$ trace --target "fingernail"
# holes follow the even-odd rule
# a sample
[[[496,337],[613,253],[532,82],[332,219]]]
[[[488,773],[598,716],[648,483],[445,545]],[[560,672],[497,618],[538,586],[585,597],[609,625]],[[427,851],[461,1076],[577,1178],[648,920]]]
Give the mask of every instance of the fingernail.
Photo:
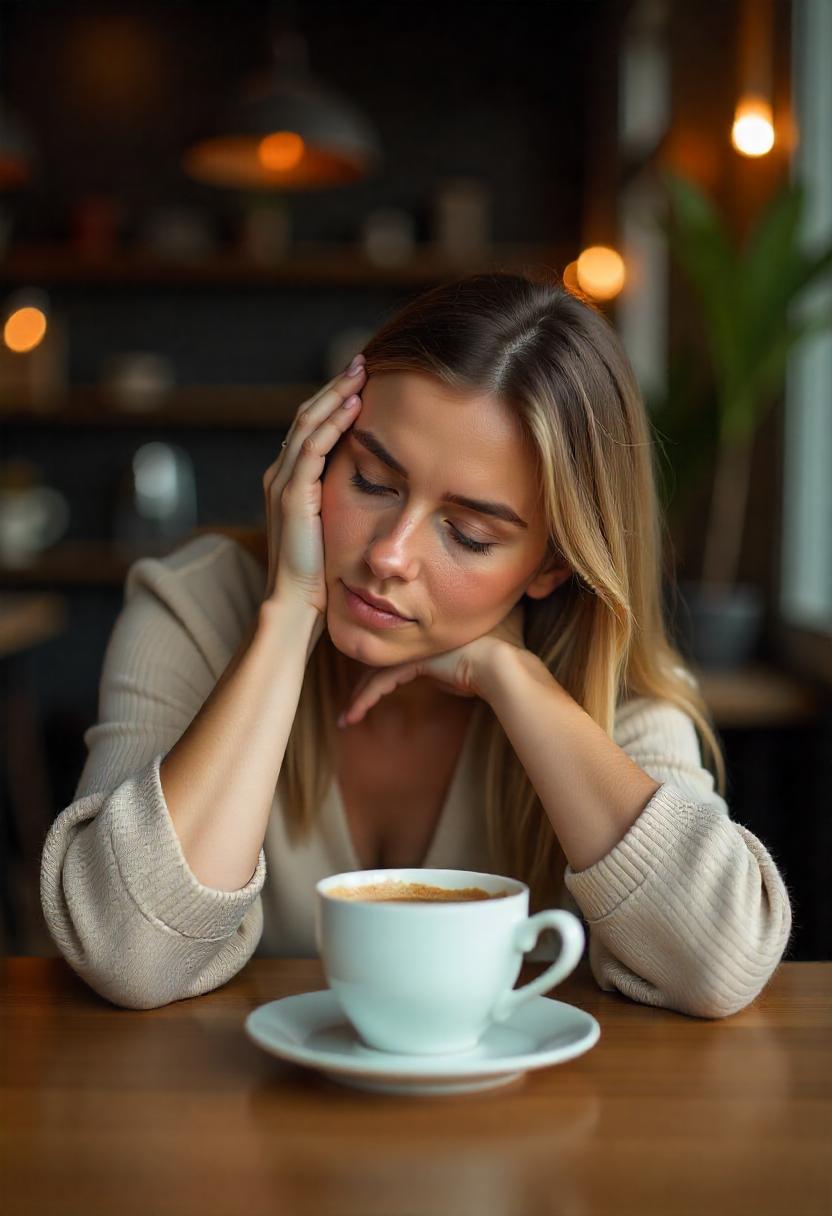
[[[355,375],[364,365],[363,360],[358,357],[355,357],[347,368],[347,375]]]
[[[345,400],[342,404],[343,408],[349,409],[356,405],[360,402],[360,397],[354,394]]]

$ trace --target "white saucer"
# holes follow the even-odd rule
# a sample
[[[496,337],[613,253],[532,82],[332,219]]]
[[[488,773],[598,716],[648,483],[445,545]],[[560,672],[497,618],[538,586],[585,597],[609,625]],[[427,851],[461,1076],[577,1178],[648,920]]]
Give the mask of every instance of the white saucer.
[[[513,1082],[526,1072],[569,1060],[591,1049],[600,1037],[600,1026],[592,1016],[579,1008],[545,997],[535,997],[519,1008],[505,1023],[491,1025],[476,1047],[469,1052],[428,1056],[387,1053],[364,1045],[329,989],[273,1000],[254,1009],[245,1020],[245,1032],[254,1043],[277,1057],[318,1070],[337,1083],[369,1091],[396,1094],[454,1094],[488,1089]]]

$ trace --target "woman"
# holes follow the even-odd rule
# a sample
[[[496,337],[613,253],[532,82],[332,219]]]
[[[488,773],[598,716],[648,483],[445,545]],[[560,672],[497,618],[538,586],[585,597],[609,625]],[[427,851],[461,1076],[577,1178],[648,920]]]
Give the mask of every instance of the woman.
[[[750,832],[733,822],[700,755],[700,738],[723,786],[722,759],[701,698],[666,636],[660,600],[660,535],[649,424],[628,360],[606,319],[560,286],[494,273],[439,287],[414,300],[376,334],[351,369],[301,406],[278,457],[264,475],[266,531],[259,536],[202,534],[163,559],[141,559],[127,573],[126,601],[104,657],[99,722],[84,736],[90,750],[74,802],[57,817],[44,846],[41,898],[49,927],[66,959],[94,989],[118,1004],[144,1009],[208,991],[232,977],[253,954],[314,956],[314,883],[326,874],[352,869],[424,865],[500,872],[529,882],[532,909],[561,904],[581,913],[589,926],[591,967],[599,985],[639,1001],[701,1016],[720,1017],[744,1007],[764,987],[786,947],[792,922],[787,891],[768,851]]]

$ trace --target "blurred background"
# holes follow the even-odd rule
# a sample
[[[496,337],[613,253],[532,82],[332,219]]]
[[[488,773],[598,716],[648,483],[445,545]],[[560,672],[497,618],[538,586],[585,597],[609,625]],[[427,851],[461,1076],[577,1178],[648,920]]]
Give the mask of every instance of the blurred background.
[[[172,550],[200,529],[262,523],[262,479],[300,402],[342,367],[392,311],[430,285],[488,268],[559,277],[605,312],[623,338],[656,426],[666,521],[667,606],[678,643],[697,671],[726,751],[731,816],[765,840],[792,893],[796,928],[787,958],[830,958],[832,910],[827,873],[832,843],[832,10],[829,0],[625,0],[387,4],[350,0],[110,3],[4,0],[0,7],[0,775],[2,850],[0,929],[5,953],[57,954],[41,918],[37,880],[43,839],[55,815],[72,801],[86,754],[82,733],[95,722],[101,665],[131,561]]]

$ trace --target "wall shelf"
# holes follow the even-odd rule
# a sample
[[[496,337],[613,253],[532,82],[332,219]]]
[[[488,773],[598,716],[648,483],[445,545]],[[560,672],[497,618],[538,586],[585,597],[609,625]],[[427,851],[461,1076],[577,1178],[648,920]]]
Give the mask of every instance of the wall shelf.
[[[202,287],[213,286],[267,286],[289,284],[360,287],[367,286],[411,287],[493,269],[534,271],[535,267],[560,273],[576,251],[561,246],[530,244],[500,244],[492,246],[487,256],[463,261],[453,261],[439,245],[427,242],[417,246],[413,257],[407,263],[392,267],[378,266],[367,257],[360,244],[327,242],[323,243],[296,243],[283,261],[265,266],[234,251],[220,251],[189,260],[175,261],[137,250],[124,250],[105,256],[86,255],[65,244],[36,244],[12,246],[0,260],[0,283],[49,285]]]
[[[37,408],[16,406],[11,402],[0,404],[0,427],[22,427],[46,430],[59,429],[224,429],[283,430],[289,426],[299,406],[323,387],[325,380],[319,382],[237,385],[191,385],[171,390],[157,407],[137,411],[119,408],[104,388],[95,385],[70,388],[65,395]]]

